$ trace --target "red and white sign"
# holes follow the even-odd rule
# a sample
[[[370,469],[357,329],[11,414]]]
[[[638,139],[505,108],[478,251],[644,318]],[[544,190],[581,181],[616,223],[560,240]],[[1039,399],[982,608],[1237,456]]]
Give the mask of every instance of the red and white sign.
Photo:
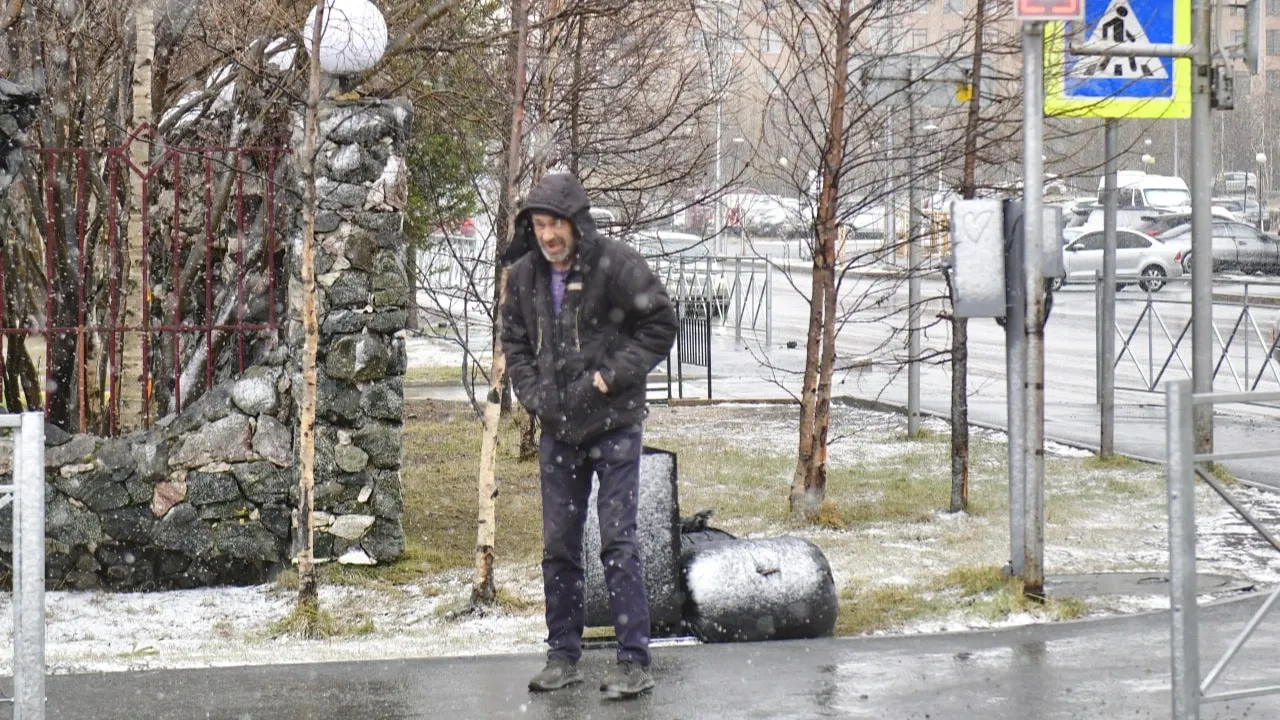
[[[1047,21],[1081,21],[1084,17],[1084,0],[1015,0],[1015,18],[1024,22]]]

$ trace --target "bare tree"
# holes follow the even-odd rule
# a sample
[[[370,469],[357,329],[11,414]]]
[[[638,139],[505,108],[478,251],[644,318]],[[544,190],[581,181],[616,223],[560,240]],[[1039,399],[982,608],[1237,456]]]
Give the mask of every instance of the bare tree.
[[[317,380],[316,362],[319,336],[316,300],[315,253],[316,212],[317,208],[316,161],[318,146],[318,111],[321,95],[321,74],[319,56],[327,9],[327,0],[316,0],[314,21],[311,29],[311,50],[308,54],[309,88],[306,105],[303,155],[301,169],[306,197],[303,207],[303,229],[301,253],[302,306],[302,321],[304,333],[304,349],[301,365],[303,385],[299,418],[299,482],[298,535],[300,546],[297,559],[299,579],[297,614],[302,620],[302,633],[310,638],[320,635],[318,585],[314,562],[315,424],[316,418]]]
[[[147,233],[143,226],[143,206],[148,203],[145,180],[150,174],[153,69],[156,49],[154,9],[153,0],[139,0],[133,4],[134,34],[135,41],[132,75],[132,99],[128,126],[135,135],[128,150],[132,171],[129,175],[129,209],[125,242],[122,247],[125,282],[121,298],[125,326],[135,328],[144,326],[143,314],[149,311],[138,295],[144,288],[144,255],[148,252]],[[148,405],[152,387],[146,386],[142,369],[143,356],[141,335],[135,335],[132,342],[125,340],[119,344],[120,364],[124,378],[120,391],[120,408],[123,416],[132,419]]]
[[[504,182],[498,215],[502,241],[495,244],[494,264],[497,280],[495,287],[497,298],[492,319],[492,355],[489,392],[486,401],[478,482],[479,504],[476,569],[471,598],[472,606],[489,605],[496,601],[496,589],[493,576],[494,548],[496,541],[496,494],[495,467],[502,398],[506,381],[506,360],[502,348],[502,307],[506,299],[506,270],[501,268],[503,255],[515,233],[514,210],[517,200],[519,174],[525,113],[526,63],[528,47],[529,10],[525,0],[513,0],[511,16],[515,31],[512,37],[509,57],[511,89],[510,133],[505,149]]]
[[[848,373],[865,359],[898,372],[912,364],[958,363],[952,377],[958,401],[953,404],[955,471],[962,483],[967,470],[967,399],[964,326],[956,324],[946,306],[946,293],[927,294],[916,308],[894,300],[911,274],[927,272],[930,267],[903,268],[907,245],[918,242],[927,249],[926,265],[937,264],[945,242],[947,218],[937,203],[919,203],[884,233],[883,244],[870,248],[858,237],[872,212],[894,217],[908,186],[927,187],[940,180],[932,198],[946,202],[945,175],[977,196],[996,193],[1018,124],[1009,120],[1016,96],[998,83],[1016,81],[1016,75],[993,73],[990,57],[1009,50],[985,29],[991,18],[967,17],[960,31],[945,35],[926,48],[917,45],[896,4],[874,1],[849,8],[847,37],[838,41],[840,7],[833,1],[771,4],[769,12],[747,18],[743,25],[761,31],[762,50],[743,82],[745,95],[755,93],[763,110],[745,122],[753,153],[747,176],[769,187],[794,192],[810,228],[803,250],[814,259],[808,293],[791,279],[792,290],[808,299],[810,316],[803,373],[761,357],[781,387],[790,391],[789,381],[799,381],[800,429],[796,468],[789,497],[793,516],[813,520],[825,498],[825,450],[832,439],[828,407],[833,376]],[[833,84],[845,40],[854,48],[848,61],[840,162],[831,168],[832,106],[840,96]],[[917,357],[903,351],[901,343],[913,312],[923,314],[926,343]],[[827,186],[833,183],[836,232],[828,237]],[[952,96],[962,85],[972,89],[971,102],[959,103]],[[927,339],[936,328],[951,339],[945,346]],[[824,351],[831,346],[830,375],[824,379]],[[971,71],[964,84],[954,78],[957,67]],[[911,105],[924,108],[928,122],[916,121],[920,111],[908,112]],[[969,169],[952,171],[968,151]],[[820,282],[829,265],[834,286]],[[843,337],[841,353],[834,353],[836,337]],[[835,260],[825,261],[834,246]]]
[[[811,521],[817,516],[825,495],[827,434],[829,424],[830,390],[835,353],[836,303],[835,266],[838,204],[840,188],[840,170],[844,163],[845,107],[849,81],[849,55],[851,16],[851,0],[840,0],[833,22],[835,48],[829,84],[830,99],[821,173],[822,184],[817,207],[817,233],[813,255],[812,288],[804,377],[800,400],[799,441],[797,463],[791,486],[790,505],[792,516]]]

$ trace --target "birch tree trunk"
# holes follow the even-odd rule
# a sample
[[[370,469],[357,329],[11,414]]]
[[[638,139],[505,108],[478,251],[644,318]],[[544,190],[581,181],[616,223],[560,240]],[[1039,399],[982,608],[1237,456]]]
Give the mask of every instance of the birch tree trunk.
[[[506,362],[501,343],[502,325],[502,312],[506,299],[506,270],[502,268],[502,258],[514,234],[514,223],[521,163],[521,140],[524,126],[528,24],[528,0],[512,0],[512,16],[515,26],[511,41],[511,114],[510,133],[504,159],[504,186],[499,209],[499,226],[501,234],[495,244],[495,292],[497,297],[492,324],[492,361],[489,392],[486,400],[478,481],[478,504],[476,562],[471,599],[473,607],[493,604],[497,598],[493,574],[496,536],[496,502],[497,491],[495,471],[502,396],[506,380]]]
[[[970,438],[968,418],[967,377],[967,318],[957,317],[953,311],[951,319],[952,327],[951,362],[952,366],[951,409],[951,465],[952,479],[949,512],[966,512],[968,507]],[[976,195],[977,134],[979,127],[985,17],[985,3],[980,2],[975,5],[974,48],[971,73],[972,89],[967,111],[964,145],[964,163],[961,193],[963,198],[972,200]]]
[[[534,186],[549,171],[551,139],[555,136],[551,121],[555,98],[555,79],[559,64],[559,52],[562,33],[561,22],[558,18],[562,10],[562,0],[548,0],[543,16],[548,19],[543,22],[541,55],[546,58],[541,75],[540,105],[538,122],[543,130],[543,137],[539,142],[530,181]],[[516,423],[520,430],[519,457],[523,462],[537,457],[537,419],[523,408],[516,405],[514,410]],[[580,93],[577,82],[571,87],[574,98]]]
[[[841,168],[844,160],[844,117],[848,80],[851,0],[841,0],[836,21],[835,57],[830,82],[831,101],[822,172],[823,183],[817,211],[817,245],[814,250],[814,260],[809,330],[806,345],[806,365],[801,400],[800,432],[797,463],[790,494],[790,509],[793,517],[809,521],[816,517],[825,498],[826,452],[830,413],[830,392],[835,353],[836,307],[835,270],[835,251],[837,240],[837,206]]]
[[[129,146],[129,160],[133,167],[129,171],[130,192],[126,236],[122,249],[122,265],[127,275],[120,301],[124,327],[132,328],[142,327],[144,315],[149,311],[150,288],[145,287],[144,259],[148,251],[147,230],[144,226],[144,209],[147,202],[145,176],[149,172],[150,139],[141,134]],[[135,39],[130,131],[151,123],[152,93],[155,44],[154,0],[137,0],[134,7]],[[151,390],[149,377],[145,379],[141,347],[145,335],[136,331],[123,334],[118,347],[121,354],[118,366],[122,380],[119,386],[119,417],[125,429],[138,422]]]
[[[297,612],[303,623],[303,634],[311,638],[319,634],[319,611],[318,588],[314,559],[315,426],[317,397],[317,379],[318,323],[316,301],[315,256],[315,237],[317,194],[315,171],[318,146],[318,109],[321,92],[319,50],[326,9],[326,0],[316,0],[316,14],[312,29],[309,87],[306,107],[302,167],[306,197],[303,207],[303,227],[301,267],[303,306],[304,351],[301,366],[303,386],[299,416],[299,487],[298,532],[301,543],[298,555],[299,590]]]

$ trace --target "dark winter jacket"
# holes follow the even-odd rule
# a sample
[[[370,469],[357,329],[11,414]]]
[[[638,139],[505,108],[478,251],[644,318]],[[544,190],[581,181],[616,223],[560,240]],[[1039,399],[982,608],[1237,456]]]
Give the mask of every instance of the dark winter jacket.
[[[646,376],[670,352],[678,329],[675,314],[664,286],[635,249],[599,235],[589,214],[589,200],[581,184],[569,174],[549,174],[533,189],[517,217],[515,238],[504,259],[509,265],[503,319],[502,342],[507,361],[507,371],[518,400],[541,420],[544,430],[563,442],[578,445],[604,432],[641,422],[646,414]],[[576,236],[576,252],[566,280],[566,291],[559,315],[553,312],[550,282],[550,265],[540,251],[533,232],[531,216],[536,210],[571,220]],[[607,396],[596,389],[592,379],[598,370],[609,389]]]

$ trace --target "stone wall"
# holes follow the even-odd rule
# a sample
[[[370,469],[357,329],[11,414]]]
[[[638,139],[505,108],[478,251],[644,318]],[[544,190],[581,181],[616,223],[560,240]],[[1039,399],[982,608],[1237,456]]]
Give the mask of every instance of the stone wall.
[[[292,434],[279,417],[287,411],[279,401],[289,382],[281,367],[260,366],[248,370],[242,378],[220,384],[176,417],[168,417],[150,430],[115,439],[69,434],[46,424],[46,533],[47,579],[51,588],[165,589],[220,584],[246,584],[266,581],[286,562],[295,486],[290,468],[294,465]],[[8,565],[12,517],[8,507],[0,512],[0,564]],[[0,472],[9,473],[10,452],[0,453]]]
[[[20,171],[22,163],[21,153],[26,130],[34,120],[36,109],[40,101],[39,96],[29,88],[0,79],[0,192],[4,192]]]
[[[400,471],[403,406],[403,378],[406,362],[403,332],[413,300],[407,280],[403,223],[407,189],[407,142],[412,113],[408,102],[395,100],[323,104],[320,110],[320,146],[317,161],[317,195],[319,207],[316,238],[317,308],[320,331],[318,365],[318,405],[316,435],[316,557],[360,564],[401,556],[404,546]],[[294,403],[301,401],[300,361],[303,350],[300,263],[291,263],[288,340],[294,381]],[[301,147],[302,117],[295,121],[295,147]]]
[[[51,588],[158,589],[265,582],[292,561],[297,493],[297,409],[300,403],[302,346],[300,264],[301,228],[295,228],[288,253],[289,312],[284,342],[240,376],[216,385],[177,415],[167,416],[150,429],[117,439],[73,435],[47,425],[47,577]],[[404,551],[400,473],[405,357],[403,332],[412,299],[405,273],[405,246],[401,232],[407,178],[404,160],[411,111],[405,102],[329,105],[323,109],[317,244],[318,306],[321,327],[316,462],[316,558],[366,564],[397,559]],[[0,509],[0,569],[10,565],[11,508]],[[11,448],[0,446],[0,483],[11,477]]]

